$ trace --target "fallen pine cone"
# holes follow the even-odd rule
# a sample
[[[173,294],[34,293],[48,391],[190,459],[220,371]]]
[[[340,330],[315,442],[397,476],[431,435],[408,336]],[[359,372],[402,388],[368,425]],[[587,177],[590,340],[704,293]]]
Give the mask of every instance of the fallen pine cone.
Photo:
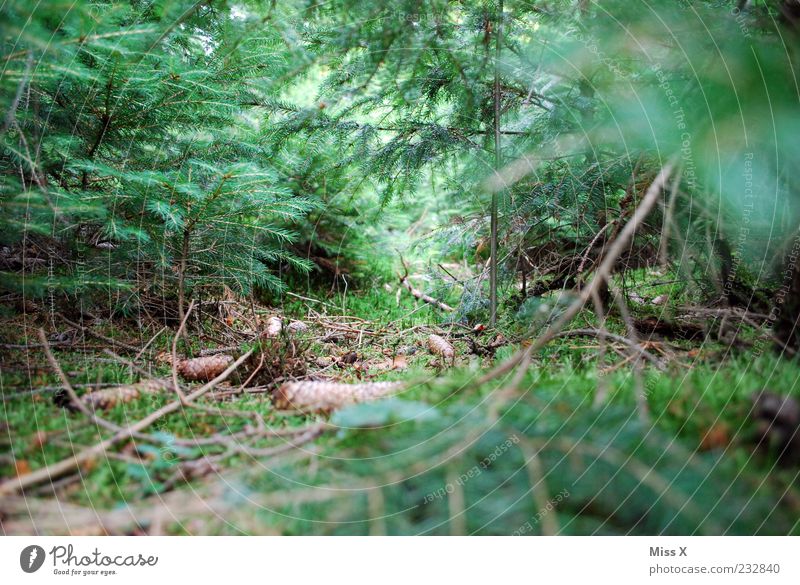
[[[298,410],[306,412],[317,411],[329,411],[353,404],[377,399],[394,393],[402,388],[404,384],[400,382],[381,382],[354,384],[337,383],[314,381],[305,382],[286,382],[273,394],[273,401],[276,408],[284,410]]]
[[[182,360],[178,363],[177,368],[178,373],[187,381],[209,381],[221,374],[233,361],[232,355],[219,354],[215,355]]]
[[[301,321],[292,321],[288,327],[289,330],[296,333],[304,332],[308,330],[308,325]]]
[[[171,365],[173,362],[173,356],[171,352],[166,351],[162,351],[155,355],[154,362],[162,364],[167,364]]]
[[[656,305],[656,306],[665,304],[669,299],[669,296],[665,294],[656,297],[650,301],[652,305]]]
[[[82,396],[82,400],[89,408],[107,410],[112,408],[119,403],[127,403],[137,399],[142,395],[149,394],[155,394],[169,387],[171,382],[161,379],[140,382],[135,384],[118,386],[91,392]]]
[[[442,356],[444,358],[453,360],[455,353],[454,347],[445,339],[435,334],[431,334],[428,339],[428,348],[433,354]]]
[[[266,328],[262,334],[262,338],[268,338],[277,337],[280,333],[282,329],[282,322],[277,316],[271,316],[267,320]]]

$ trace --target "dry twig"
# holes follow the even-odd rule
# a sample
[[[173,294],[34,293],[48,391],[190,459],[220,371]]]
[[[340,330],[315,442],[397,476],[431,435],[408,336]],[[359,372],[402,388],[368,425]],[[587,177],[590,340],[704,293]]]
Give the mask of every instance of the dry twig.
[[[617,260],[628,244],[638,227],[649,214],[659,197],[672,171],[672,164],[667,164],[662,169],[648,189],[639,206],[613,243],[609,246],[608,253],[598,267],[592,280],[581,292],[580,296],[568,307],[560,318],[546,329],[544,333],[540,336],[528,347],[519,351],[505,362],[486,374],[478,382],[484,383],[504,375],[511,371],[557,336],[564,326],[572,320],[599,289],[601,285],[609,280],[614,266]]]
[[[4,497],[45,481],[61,476],[85,462],[105,452],[110,448],[129,438],[148,427],[156,421],[165,416],[181,409],[185,403],[180,400],[175,400],[162,407],[140,420],[118,431],[110,437],[86,449],[80,451],[58,462],[8,480],[0,484],[0,497]],[[242,363],[252,354],[254,350],[249,350],[218,376],[190,394],[186,398],[186,402],[190,403],[205,394],[227,378]],[[94,414],[89,412],[87,407],[87,415],[94,420],[99,420]]]
[[[409,291],[412,296],[441,310],[447,312],[453,312],[455,309],[443,302],[436,299],[416,288],[409,282],[408,277],[409,275],[408,268],[401,256],[401,262],[404,268],[404,274],[400,278],[401,285]]]

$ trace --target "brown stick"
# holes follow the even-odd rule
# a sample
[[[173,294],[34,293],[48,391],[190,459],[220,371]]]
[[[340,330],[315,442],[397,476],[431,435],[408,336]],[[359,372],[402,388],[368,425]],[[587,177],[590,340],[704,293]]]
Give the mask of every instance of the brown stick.
[[[164,325],[139,351],[133,359],[134,362],[138,360],[152,343],[160,336],[162,332],[163,332],[168,328]]]
[[[413,287],[409,282],[406,277],[402,277],[400,281],[403,286],[416,298],[434,306],[437,308],[446,312],[452,312],[456,309],[432,297]]]
[[[633,376],[635,395],[638,410],[641,421],[646,424],[649,420],[649,408],[647,400],[647,395],[644,384],[639,354],[635,354],[636,358],[633,363]],[[625,323],[628,336],[632,343],[629,347],[634,351],[639,348],[639,344],[638,333],[626,304],[619,289],[615,286],[610,286],[620,312],[620,314]]]
[[[78,466],[146,428],[164,416],[180,410],[184,405],[181,400],[174,400],[141,420],[122,429],[107,439],[58,462],[6,481],[0,484],[0,498],[23,490],[28,487],[61,476]],[[255,351],[250,349],[218,376],[186,397],[187,403],[199,398],[224,380]]]
[[[166,442],[173,445],[195,447],[201,445],[230,445],[232,441],[238,438],[254,438],[270,436],[278,437],[302,434],[323,424],[323,430],[327,429],[327,422],[305,427],[282,428],[278,429],[266,426],[260,413],[253,411],[225,410],[218,408],[212,408],[192,402],[187,402],[183,406],[195,409],[207,414],[220,415],[240,416],[255,419],[258,427],[229,435],[216,435],[212,437],[184,439],[172,437],[167,439],[163,439],[154,435],[138,432],[131,432],[132,438],[155,444],[162,444]],[[120,362],[130,366],[136,367],[127,360],[107,350],[107,352]],[[240,393],[242,389],[231,391],[231,394]],[[275,379],[273,385],[281,380]],[[269,390],[265,387],[263,391]]]
[[[94,331],[87,327],[74,322],[68,319],[59,313],[58,315],[60,319],[70,326],[79,329],[88,335],[89,335],[114,346],[118,346],[129,351],[135,352],[139,352],[140,348],[119,341],[105,336]]]
[[[96,424],[112,431],[117,432],[121,430],[119,426],[98,416],[88,408],[78,396],[67,377],[52,353],[47,340],[44,330],[40,328],[38,334],[46,357],[51,366],[58,376],[62,383],[64,389],[69,397],[71,404],[85,415]]]
[[[579,278],[580,278],[592,249],[593,249],[596,243],[609,227],[615,225],[616,221],[612,221],[603,226],[596,234],[590,242],[581,258],[581,261],[576,272],[577,272]]]
[[[590,283],[582,290],[580,295],[566,310],[562,316],[528,347],[519,351],[505,362],[483,376],[477,383],[482,384],[508,373],[532,354],[546,345],[579,313],[589,299],[598,291],[600,286],[609,280],[614,265],[641,223],[649,214],[657,200],[672,171],[672,164],[667,164],[662,169],[648,189],[639,206],[634,213],[631,219],[621,231],[619,235],[609,247],[607,255],[599,265]]]
[[[177,370],[177,342],[184,330],[188,319],[194,306],[194,300],[192,300],[185,314],[182,319],[179,327],[173,339],[171,349],[171,364],[173,387],[174,390],[181,402],[186,403],[186,396],[181,389],[178,381]]]
[[[404,268],[404,274],[400,278],[400,284],[404,287],[416,298],[434,306],[443,311],[448,312],[452,312],[456,310],[445,303],[434,298],[415,288],[408,280],[408,268],[401,256],[401,262]]]

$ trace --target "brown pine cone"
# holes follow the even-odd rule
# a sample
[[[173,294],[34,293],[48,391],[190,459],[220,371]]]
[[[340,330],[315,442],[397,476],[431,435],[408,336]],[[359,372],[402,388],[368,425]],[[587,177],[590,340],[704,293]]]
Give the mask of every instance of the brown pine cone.
[[[173,357],[171,352],[166,351],[162,351],[155,356],[154,361],[161,364],[167,364],[171,365],[173,362]]]
[[[170,381],[157,379],[140,382],[135,384],[118,386],[91,392],[82,397],[83,402],[90,408],[107,410],[112,408],[119,403],[127,403],[137,399],[142,395],[149,394],[155,394],[169,387]]]
[[[455,354],[454,347],[445,339],[435,334],[431,334],[428,339],[428,346],[431,353],[442,356],[444,358],[453,360]]]
[[[266,327],[262,334],[262,338],[270,338],[277,337],[280,333],[282,329],[282,321],[277,316],[272,316],[267,319]]]
[[[295,333],[299,333],[304,332],[308,330],[308,325],[302,321],[291,321],[288,327],[289,330]]]
[[[178,364],[177,371],[186,381],[210,381],[222,373],[233,361],[233,356],[222,354],[181,360]]]
[[[384,382],[353,384],[335,383],[315,381],[285,383],[274,393],[273,400],[276,408],[298,410],[306,412],[321,411],[329,411],[353,404],[377,399],[395,393],[405,385],[401,382]]]

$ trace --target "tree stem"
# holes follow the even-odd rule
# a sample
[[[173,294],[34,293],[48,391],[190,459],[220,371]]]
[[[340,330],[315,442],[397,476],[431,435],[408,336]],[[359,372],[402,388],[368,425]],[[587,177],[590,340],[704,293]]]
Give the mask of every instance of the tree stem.
[[[499,0],[496,36],[494,79],[494,138],[495,160],[495,172],[499,173],[501,165],[501,155],[500,146],[501,134],[500,125],[501,107],[499,63],[501,51],[503,11],[503,1]],[[498,234],[498,202],[499,194],[497,190],[492,192],[491,204],[490,267],[490,326],[495,327],[497,318],[497,284],[498,262],[497,254]]]

